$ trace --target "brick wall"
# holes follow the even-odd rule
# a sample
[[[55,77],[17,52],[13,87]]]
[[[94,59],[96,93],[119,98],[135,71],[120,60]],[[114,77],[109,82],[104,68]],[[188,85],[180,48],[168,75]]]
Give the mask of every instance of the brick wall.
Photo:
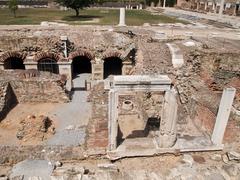
[[[104,90],[104,83],[102,82],[98,84],[94,86],[93,86],[91,95],[92,111],[92,117],[88,125],[88,134],[87,145],[89,149],[96,149],[103,148],[103,149],[107,148],[108,144],[108,91]]]

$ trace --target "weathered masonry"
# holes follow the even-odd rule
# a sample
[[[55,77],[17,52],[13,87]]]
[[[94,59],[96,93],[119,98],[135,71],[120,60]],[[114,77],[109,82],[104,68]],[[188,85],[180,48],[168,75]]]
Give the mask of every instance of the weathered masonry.
[[[114,160],[122,157],[141,156],[145,156],[164,153],[185,152],[219,150],[223,148],[222,142],[223,138],[236,90],[233,88],[228,88],[224,90],[221,102],[215,124],[214,130],[211,137],[204,135],[204,134],[196,136],[192,135],[191,138],[185,136],[177,130],[179,118],[178,115],[178,104],[176,91],[172,85],[172,83],[168,76],[164,75],[134,75],[130,76],[114,76],[113,78],[105,80],[105,89],[109,90],[108,101],[108,154],[109,158]]]
[[[156,141],[160,147],[170,147],[174,145],[176,140],[176,132],[177,110],[177,104],[176,97],[174,91],[171,87],[171,80],[166,76],[159,75],[157,76],[114,76],[113,81],[109,83],[110,88],[109,95],[109,105],[108,109],[109,117],[109,150],[111,151],[117,149],[118,129],[119,110],[120,108],[119,103],[119,99],[122,94],[126,96],[135,92],[162,92],[163,99],[162,112],[158,115],[154,116],[154,115],[150,116],[146,115],[146,117],[142,119],[147,124],[147,120],[160,118],[160,126],[157,132],[157,137]],[[122,102],[122,106],[124,106],[129,111],[132,109],[125,106],[130,106],[131,106],[131,102],[127,101]],[[124,119],[130,119],[125,117]]]
[[[134,65],[136,48],[134,43],[129,42],[118,49],[114,47],[101,49],[101,52],[84,47],[77,47],[73,46],[66,36],[62,36],[53,43],[54,44],[49,44],[46,50],[44,50],[38,45],[34,45],[35,40],[29,39],[23,39],[28,42],[29,48],[23,47],[24,49],[4,51],[0,52],[0,70],[17,69],[36,69],[40,71],[47,71],[56,74],[63,74],[67,75],[68,79],[74,78],[77,74],[86,73],[91,73],[91,80],[99,80],[106,79],[110,75],[125,75],[129,74]],[[48,43],[41,39],[36,41],[43,41],[42,43]],[[54,46],[57,50],[51,50]]]

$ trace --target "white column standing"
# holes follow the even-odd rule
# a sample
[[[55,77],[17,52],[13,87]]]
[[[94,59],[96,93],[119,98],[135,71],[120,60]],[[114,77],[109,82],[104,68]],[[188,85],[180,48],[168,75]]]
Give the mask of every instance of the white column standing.
[[[166,0],[164,0],[163,4],[163,8],[167,7],[166,6]]]
[[[108,121],[109,137],[109,150],[111,151],[116,149],[117,147],[117,142],[118,124],[118,103],[118,95],[116,91],[111,89],[109,92],[109,102],[108,111],[108,115],[109,123]]]
[[[219,17],[221,17],[223,13],[223,11],[225,0],[221,0],[219,12]]]
[[[224,135],[227,124],[230,114],[233,102],[235,96],[236,90],[235,88],[228,88],[224,89],[220,104],[214,128],[213,133],[211,138],[212,142],[216,145],[221,145]]]
[[[117,26],[126,26],[125,21],[125,8],[120,8],[120,12],[119,25]]]

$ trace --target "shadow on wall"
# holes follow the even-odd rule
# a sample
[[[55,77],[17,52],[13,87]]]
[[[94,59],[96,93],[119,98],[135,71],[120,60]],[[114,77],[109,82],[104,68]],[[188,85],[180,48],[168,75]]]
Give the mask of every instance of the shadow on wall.
[[[159,131],[160,125],[160,118],[152,117],[148,118],[148,119],[144,129],[137,130],[133,130],[126,138],[123,138],[123,133],[120,128],[120,126],[118,126],[118,131],[117,142],[117,146],[121,145],[125,139],[136,138],[147,137],[151,137],[153,133],[151,132],[154,132]]]
[[[2,96],[0,100],[0,122],[4,119],[9,112],[18,104],[17,98],[10,84],[11,83],[6,83],[3,91],[1,91],[1,94]]]

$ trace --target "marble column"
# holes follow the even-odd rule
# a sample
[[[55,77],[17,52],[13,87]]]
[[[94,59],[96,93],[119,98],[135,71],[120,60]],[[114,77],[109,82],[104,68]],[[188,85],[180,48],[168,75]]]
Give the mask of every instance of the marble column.
[[[223,13],[224,6],[225,0],[221,0],[219,12],[219,17],[221,17]]]
[[[224,89],[220,104],[214,128],[213,133],[211,139],[213,143],[213,144],[220,145],[222,144],[222,139],[223,141],[225,131],[230,114],[233,102],[235,96],[236,90],[235,88],[228,88]]]
[[[177,112],[178,106],[175,92],[173,90],[169,90],[165,92],[164,103],[160,125],[159,144],[160,147],[162,148],[166,148],[171,147],[175,144],[177,136],[176,130],[177,118]]]
[[[207,11],[208,3],[209,2],[205,2],[204,5],[204,10]]]
[[[163,3],[163,8],[167,7],[166,6],[166,0],[164,0]]]
[[[118,111],[117,107],[118,101],[118,95],[116,91],[112,89],[109,92],[109,101],[108,112],[109,120],[108,124],[109,136],[109,150],[111,151],[116,149],[117,147],[117,142],[118,124],[118,119],[117,121],[118,115]]]
[[[119,25],[117,26],[126,26],[125,19],[125,8],[120,8],[120,12]]]

